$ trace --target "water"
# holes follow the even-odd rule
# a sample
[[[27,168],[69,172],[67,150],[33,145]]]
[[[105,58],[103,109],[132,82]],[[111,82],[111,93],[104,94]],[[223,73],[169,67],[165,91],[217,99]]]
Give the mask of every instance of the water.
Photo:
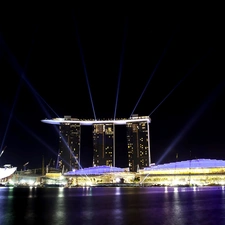
[[[75,188],[18,188],[0,187],[0,225],[10,225],[14,224],[33,225],[37,224],[42,225],[48,224],[49,225],[141,225],[158,224],[162,225],[209,224],[225,224],[225,189],[222,187],[198,187],[194,188],[182,187],[178,188],[150,187],[109,187]]]

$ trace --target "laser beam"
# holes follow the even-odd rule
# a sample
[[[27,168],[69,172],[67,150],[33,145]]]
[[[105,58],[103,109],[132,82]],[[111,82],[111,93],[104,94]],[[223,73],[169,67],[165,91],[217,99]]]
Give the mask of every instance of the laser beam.
[[[93,113],[95,119],[96,121],[96,116],[95,112],[94,105],[91,92],[90,87],[89,81],[88,78],[87,71],[86,67],[83,53],[80,40],[78,33],[78,29],[76,23],[76,21],[74,16],[73,14],[73,19],[75,26],[77,40],[80,53],[82,63],[84,71],[85,76],[88,89],[90,99],[92,107]]]
[[[26,131],[27,131],[27,133],[33,137],[40,143],[54,154],[57,155],[57,153],[44,141],[36,134],[24,124],[18,119],[15,117],[14,118],[19,125]]]
[[[5,142],[6,137],[9,127],[13,113],[18,97],[21,86],[22,78],[21,78],[17,89],[14,101],[10,112],[8,121],[7,122],[6,129],[4,133],[0,149],[2,149]]]
[[[158,108],[172,93],[187,77],[191,74],[194,70],[207,56],[211,50],[209,50],[207,54],[202,57],[186,74],[174,87],[165,97],[154,109],[149,115],[150,117]]]
[[[40,95],[34,88],[29,81],[25,75],[25,72],[19,64],[14,56],[11,52],[6,44],[3,39],[1,35],[0,36],[0,42],[4,49],[7,54],[7,55],[9,59],[7,60],[9,61],[16,72],[25,82],[28,86],[34,95],[36,99],[40,105],[47,116],[47,118],[51,118],[50,114],[48,112],[42,103],[43,101],[52,111],[57,117],[58,115],[53,110]],[[40,100],[41,98],[42,102]]]
[[[5,140],[8,130],[11,120],[15,106],[18,98],[22,83],[24,76],[24,75],[25,74],[23,73],[20,78],[19,84],[17,89],[15,97],[10,113],[8,121],[6,128],[6,130],[4,134],[1,146],[1,150],[4,144]],[[30,55],[34,41],[33,41],[29,51],[28,57],[27,57],[25,65],[25,70],[24,72],[27,70],[28,60],[29,62],[30,56]],[[1,40],[1,44],[3,44],[3,40],[0,36]]]
[[[147,88],[155,73],[159,66],[167,51],[174,36],[175,32],[174,33],[169,40],[165,48],[164,49],[163,53],[162,53],[160,58],[154,69],[149,78],[139,98],[130,116],[131,117],[134,113],[134,112],[136,109],[143,95]]]
[[[118,83],[117,87],[116,100],[115,105],[114,116],[114,120],[116,119],[116,115],[118,100],[119,91],[120,83],[121,76],[122,70],[123,61],[124,57],[124,52],[125,44],[127,33],[127,28],[128,24],[127,26],[128,20],[126,16],[125,21],[125,28],[123,41],[122,46],[122,51],[120,61],[119,73],[118,78]]]
[[[225,80],[219,84],[208,97],[203,103],[197,111],[194,116],[193,115],[183,128],[177,135],[176,137],[169,146],[164,153],[160,158],[157,163],[158,164],[162,163],[161,162],[165,157],[174,147],[183,137],[191,128],[196,122],[199,118],[209,106],[216,98],[220,93],[223,89],[225,85]]]

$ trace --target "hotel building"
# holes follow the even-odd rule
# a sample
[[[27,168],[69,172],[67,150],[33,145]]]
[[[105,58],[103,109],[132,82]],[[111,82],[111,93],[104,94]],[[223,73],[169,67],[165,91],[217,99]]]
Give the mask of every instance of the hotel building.
[[[151,162],[150,157],[150,146],[149,125],[150,124],[145,121],[142,121],[138,122],[127,122],[126,126],[127,130],[127,138],[128,156],[129,170],[132,172],[138,172],[139,170],[149,166]]]
[[[58,165],[66,171],[76,170],[80,169],[80,151],[81,131],[81,126],[86,125],[91,125],[93,128],[93,166],[110,166],[115,167],[116,142],[115,137],[115,125],[125,125],[127,130],[127,149],[123,149],[128,152],[128,166],[130,172],[138,172],[138,170],[151,165],[149,125],[151,121],[148,116],[139,116],[135,114],[128,119],[102,120],[82,120],[75,118],[71,118],[71,116],[64,116],[64,118],[46,119],[41,121],[45,123],[59,125],[59,161]]]
[[[67,116],[64,117],[65,121],[59,124],[59,146],[58,163],[58,167],[64,171],[66,172],[75,169],[80,169],[80,144],[81,132],[81,128],[80,124],[74,123],[70,123],[67,121],[71,121],[71,117]]]
[[[93,166],[107,165],[108,166],[115,166],[115,148],[114,139],[115,141],[114,132],[114,124],[110,123],[106,124],[93,124]]]

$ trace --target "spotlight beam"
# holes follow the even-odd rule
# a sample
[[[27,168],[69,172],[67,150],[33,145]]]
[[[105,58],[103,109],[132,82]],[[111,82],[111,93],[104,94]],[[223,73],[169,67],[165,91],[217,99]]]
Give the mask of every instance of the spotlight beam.
[[[116,119],[116,115],[118,100],[119,91],[121,76],[123,62],[124,56],[124,49],[127,33],[127,25],[128,21],[127,23],[128,20],[126,16],[125,27],[124,36],[122,46],[122,51],[120,61],[120,66],[119,70],[118,83],[117,87],[116,100],[114,114],[114,120]]]
[[[225,85],[225,80],[219,84],[208,97],[200,107],[194,116],[193,115],[189,121],[188,121],[184,127],[178,134],[176,137],[169,146],[164,153],[160,158],[157,163],[158,164],[162,163],[161,162],[165,157],[174,147],[183,137],[191,128],[196,122],[199,118],[209,106],[216,98],[220,93],[223,89]]]
[[[87,71],[86,67],[83,53],[80,40],[78,33],[78,29],[76,23],[76,21],[74,16],[73,14],[73,19],[75,26],[76,34],[78,45],[80,51],[81,59],[84,71],[85,76],[88,89],[90,99],[92,107],[93,113],[93,114],[96,121],[96,116],[95,112],[94,105],[91,92],[90,87],[89,81],[88,78]]]
[[[186,76],[189,76],[194,70],[206,57],[210,51],[200,59],[188,72],[174,87],[166,96],[155,108],[149,115],[150,116],[155,112],[162,103],[166,100],[179,85],[188,77]]]
[[[17,123],[30,135],[36,139],[38,141],[45,147],[49,150],[53,152],[54,153],[55,153],[49,145],[48,145],[37,135],[28,127],[24,124],[14,115],[12,115],[12,120],[13,118],[16,122]],[[2,110],[3,109],[5,110],[3,111],[6,115],[7,112],[7,115],[9,111],[5,106],[1,105],[0,105]],[[53,127],[58,127],[55,125],[53,125]]]
[[[0,149],[1,149],[3,148],[7,133],[10,125],[11,119],[13,115],[13,113],[18,97],[20,89],[21,88],[22,78],[21,78],[17,89],[14,101],[10,112],[9,117],[6,128],[3,138]]]
[[[140,96],[130,116],[131,117],[136,109],[140,101],[150,82],[159,66],[167,51],[174,36],[174,33],[169,40],[159,60],[150,76]]]
[[[33,93],[35,97],[42,109],[45,113],[47,116],[47,118],[51,118],[51,117],[43,103],[45,103],[45,105],[47,105],[49,109],[51,109],[52,112],[58,117],[59,117],[57,113],[53,110],[43,98],[34,88],[25,76],[23,78],[25,82],[31,90]]]
[[[14,69],[20,77],[20,84],[18,88],[18,93],[21,84],[24,79],[25,82],[28,86],[34,95],[36,99],[39,103],[46,115],[50,118],[50,116],[46,109],[42,103],[43,101],[57,116],[58,118],[58,116],[52,109],[37,92],[30,83],[26,77],[25,74],[24,70],[22,69],[16,59],[10,51],[6,44],[5,44],[3,39],[0,33],[0,43],[3,47],[3,48],[7,54],[8,58],[9,58],[9,62],[10,62]],[[27,68],[28,62],[29,57],[28,56],[25,66],[25,68]],[[2,143],[1,146],[3,146],[6,134],[6,132]],[[10,120],[12,116],[12,112],[14,108],[14,104],[10,116]],[[31,133],[33,132],[28,132],[33,135],[37,139],[38,138]],[[7,127],[8,130],[9,122],[11,121],[9,121]],[[42,101],[42,102],[40,101],[41,99]]]
[[[3,47],[6,52],[9,59],[9,61],[14,69],[17,73],[25,82],[31,90],[33,93],[37,101],[38,101],[48,118],[52,118],[51,117],[40,100],[41,99],[54,113],[58,118],[58,116],[52,109],[37,92],[28,80],[25,75],[25,73],[24,71],[19,64],[14,56],[10,51],[3,39],[1,35],[0,36],[0,43]]]
[[[38,141],[45,147],[49,150],[56,155],[57,153],[45,142],[37,135],[30,129],[22,123],[19,119],[15,118],[14,118],[18,124],[20,124],[21,127],[23,127],[23,129],[27,131],[27,133],[31,135],[33,137]]]
[[[3,137],[2,143],[0,148],[2,149],[3,146],[5,141],[6,137],[9,127],[13,113],[16,103],[18,98],[22,83],[24,74],[24,72],[20,79],[18,87],[16,93],[15,98],[13,103],[12,108],[10,112],[10,113],[7,125],[6,130]],[[27,59],[26,58],[25,69],[24,69],[26,72],[27,68],[28,62],[30,58],[32,48],[33,46],[34,40],[33,38],[32,44],[30,48],[30,51],[29,51]],[[1,42],[3,43],[3,41],[1,38]]]
[[[6,50],[7,54],[10,59],[11,60],[9,60],[13,67],[20,76],[21,78],[21,83],[23,79],[24,80],[33,93],[39,103],[42,107],[42,108],[48,116],[49,118],[50,116],[40,100],[47,104],[44,100],[37,92],[33,87],[28,80],[25,75],[25,73],[20,66],[17,61],[13,56],[1,37],[0,35],[0,38],[1,44],[4,44],[4,49]],[[43,142],[32,132],[28,132],[34,137],[40,141],[42,144]],[[81,168],[82,168],[79,162],[78,162]],[[46,144],[45,145],[44,143],[45,147],[47,147]],[[56,113],[57,117],[60,117],[57,115]],[[27,65],[28,64],[24,65],[27,66]],[[19,124],[22,125],[22,123]],[[23,127],[25,128],[24,125]]]
[[[67,141],[66,141],[64,137],[60,134],[62,140],[64,144],[67,148],[67,149],[73,157],[79,166],[79,169],[83,169],[83,168],[80,163],[75,156],[73,152],[70,148]],[[67,164],[67,166],[70,166],[70,164],[65,160],[61,157],[60,156],[60,155],[57,156],[61,158],[59,159],[62,159],[63,162]],[[91,181],[87,174],[85,174],[85,178],[86,177]],[[58,163],[58,158],[57,161]]]

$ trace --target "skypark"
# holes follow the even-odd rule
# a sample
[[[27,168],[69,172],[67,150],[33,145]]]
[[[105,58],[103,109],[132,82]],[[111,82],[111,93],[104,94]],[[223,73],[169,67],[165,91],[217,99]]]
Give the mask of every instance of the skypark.
[[[102,124],[106,124],[108,123],[118,125],[124,125],[127,123],[144,122],[151,123],[151,120],[149,116],[133,116],[128,119],[122,118],[124,119],[106,119],[100,120],[102,119],[96,120],[93,119],[87,120],[75,118],[69,118],[69,119],[66,117],[62,118],[58,118],[48,119],[41,120],[41,122],[45,123],[58,125],[62,123],[76,123],[81,125],[85,125]]]

